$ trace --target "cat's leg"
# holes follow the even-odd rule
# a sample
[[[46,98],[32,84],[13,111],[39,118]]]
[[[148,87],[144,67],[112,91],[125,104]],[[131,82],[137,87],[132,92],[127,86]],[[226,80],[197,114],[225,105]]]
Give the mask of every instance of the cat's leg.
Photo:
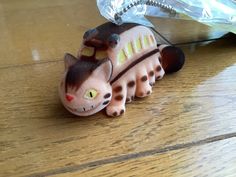
[[[155,79],[157,80],[161,80],[163,77],[165,73],[162,67],[160,66],[162,65],[156,65],[155,70]]]
[[[112,99],[109,105],[107,106],[106,111],[107,115],[115,117],[120,115],[124,113],[125,111],[125,104],[126,100],[127,90],[126,82],[124,81],[117,81],[112,88],[113,88],[113,92]]]
[[[148,76],[148,78],[150,86],[154,86],[155,82],[155,70],[154,66],[155,66],[153,61],[150,61],[147,66]]]
[[[145,65],[140,67],[139,67],[137,71],[136,78],[137,87],[136,85],[136,91],[135,95],[138,97],[144,97],[150,95],[152,92],[152,88],[149,83],[149,79],[147,70]]]
[[[158,54],[160,53],[156,54],[156,58],[153,62],[154,69],[155,75],[155,80],[159,80],[162,79],[165,73],[165,72],[161,64],[161,59],[162,61],[160,54]]]
[[[129,74],[132,75],[127,80],[127,94],[126,103],[129,103],[134,100],[135,96],[136,86],[137,86],[136,81],[136,77],[135,73],[133,74]]]

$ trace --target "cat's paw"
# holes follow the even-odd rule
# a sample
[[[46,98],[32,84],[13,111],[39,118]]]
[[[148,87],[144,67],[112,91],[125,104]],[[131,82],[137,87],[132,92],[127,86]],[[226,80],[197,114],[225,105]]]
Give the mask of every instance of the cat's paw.
[[[152,93],[152,89],[149,87],[150,88],[146,88],[138,89],[140,90],[136,92],[136,96],[141,98],[144,97],[145,97],[151,94]]]
[[[111,105],[107,107],[106,110],[107,115],[112,117],[116,117],[122,115],[125,111],[125,106],[123,105],[113,106]]]

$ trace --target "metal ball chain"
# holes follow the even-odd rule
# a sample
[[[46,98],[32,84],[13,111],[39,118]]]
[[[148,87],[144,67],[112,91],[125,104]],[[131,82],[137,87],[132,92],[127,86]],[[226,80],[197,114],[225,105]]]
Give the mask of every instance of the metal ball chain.
[[[126,7],[125,7],[119,12],[114,15],[115,22],[116,20],[118,23],[122,21],[121,18],[121,16],[134,6],[141,5],[141,4],[146,5],[144,4],[151,6],[162,8],[163,10],[167,11],[171,14],[176,14],[176,12],[173,8],[172,6],[163,4],[154,0],[147,0],[146,2],[143,0],[138,0],[130,4]]]

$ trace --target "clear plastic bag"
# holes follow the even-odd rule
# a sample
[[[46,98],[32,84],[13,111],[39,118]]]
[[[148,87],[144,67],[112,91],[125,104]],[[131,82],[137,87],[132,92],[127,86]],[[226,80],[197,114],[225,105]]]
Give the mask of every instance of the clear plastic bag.
[[[150,26],[154,26],[144,17],[147,16],[166,17],[170,18],[185,19],[193,19],[216,28],[219,28],[226,31],[230,31],[236,33],[236,0],[97,0],[97,5],[99,9],[101,14],[106,18],[114,23],[119,24],[126,22],[135,22],[143,25]]]

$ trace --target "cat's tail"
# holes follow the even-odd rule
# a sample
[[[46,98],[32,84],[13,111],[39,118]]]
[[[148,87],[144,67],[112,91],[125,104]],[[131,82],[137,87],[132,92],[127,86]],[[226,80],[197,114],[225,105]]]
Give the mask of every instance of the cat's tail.
[[[185,61],[185,56],[183,52],[180,48],[174,46],[166,45],[159,45],[158,47],[160,51],[161,57],[161,63],[163,68],[166,73],[171,73],[179,71],[183,66]]]

